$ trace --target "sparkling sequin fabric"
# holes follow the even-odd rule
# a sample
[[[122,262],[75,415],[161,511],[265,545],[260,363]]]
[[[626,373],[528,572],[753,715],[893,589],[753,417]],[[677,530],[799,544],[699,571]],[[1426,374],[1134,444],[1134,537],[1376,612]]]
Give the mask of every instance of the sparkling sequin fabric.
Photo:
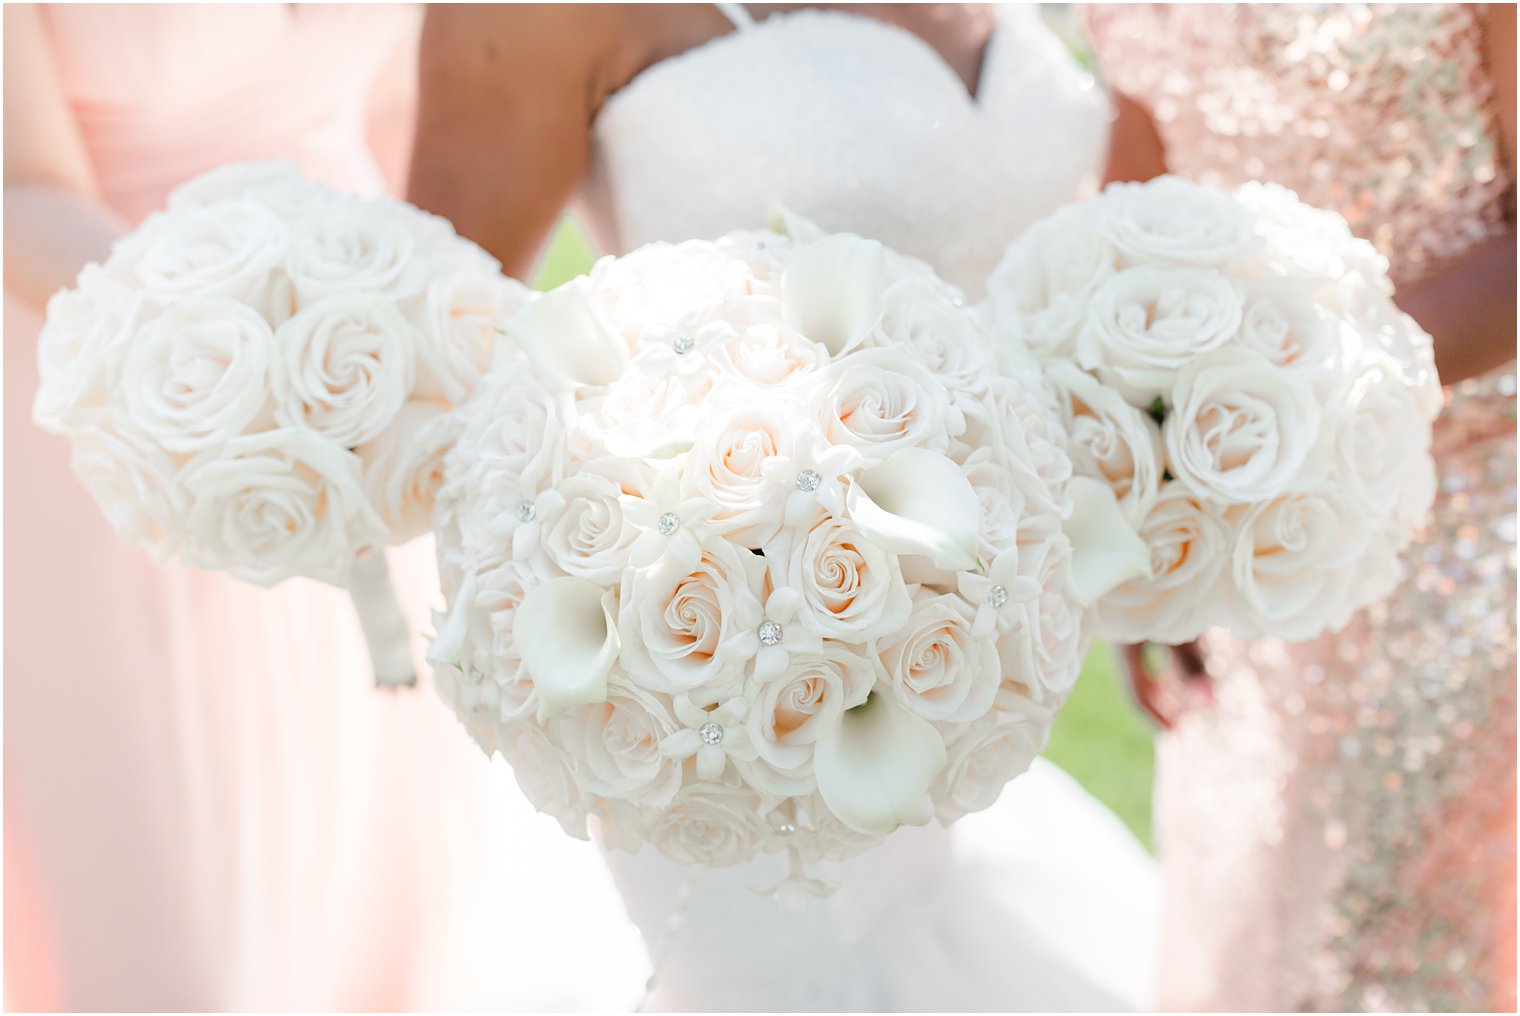
[[[1408,578],[1392,598],[1359,616],[1344,632],[1299,645],[1208,637],[1203,642],[1217,704],[1187,715],[1162,745],[1156,814],[1168,894],[1162,1004],[1185,1009],[1436,1011],[1514,1008],[1516,571],[1515,374],[1513,366],[1449,389],[1436,440],[1441,489],[1430,526],[1407,558]],[[1289,186],[1311,203],[1337,211],[1390,257],[1395,278],[1406,283],[1503,228],[1509,178],[1498,146],[1476,12],[1466,6],[1202,6],[1090,8],[1088,27],[1108,81],[1152,110],[1173,171],[1227,187],[1255,177]]]

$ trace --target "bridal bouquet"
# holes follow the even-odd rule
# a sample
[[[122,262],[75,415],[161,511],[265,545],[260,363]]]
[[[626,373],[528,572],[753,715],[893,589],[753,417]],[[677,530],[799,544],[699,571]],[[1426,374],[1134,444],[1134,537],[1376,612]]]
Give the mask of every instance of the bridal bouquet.
[[[361,200],[306,181],[285,164],[249,164],[218,169],[181,187],[158,212],[50,300],[39,342],[40,387],[34,407],[36,421],[73,442],[73,469],[101,505],[119,536],[146,547],[160,562],[176,555],[193,567],[223,570],[263,586],[301,575],[347,586],[364,551],[428,531],[443,458],[458,432],[451,410],[470,393],[488,362],[495,323],[525,302],[526,290],[499,275],[497,263],[439,219],[393,199]],[[383,617],[385,597],[363,583],[354,586],[366,624],[394,627],[400,616]],[[377,668],[411,675],[404,635]],[[367,554],[361,573],[383,579],[383,555]]]
[[[1037,371],[1001,372],[973,318],[929,269],[852,235],[803,242],[758,233],[640,249],[543,296],[506,325],[497,361],[468,407],[438,500],[438,553],[449,608],[433,650],[438,685],[482,748],[503,754],[530,800],[580,837],[593,813],[616,844],[633,850],[646,841],[681,863],[724,866],[781,850],[796,864],[857,854],[900,825],[984,809],[1042,747],[1055,710],[1076,678],[1084,647],[1068,532],[1107,534],[1102,499],[1073,508],[1062,438]],[[1110,520],[1124,525],[1105,488]]]
[[[1041,359],[1056,390],[1076,472],[1107,484],[1151,550],[1151,572],[1116,587],[1097,604],[1097,635],[1111,640],[1181,642],[1219,625],[1242,637],[1273,636],[1299,641],[1345,625],[1356,610],[1389,594],[1399,577],[1399,556],[1425,518],[1435,492],[1430,427],[1442,403],[1430,337],[1393,305],[1385,261],[1338,216],[1310,208],[1280,186],[1250,184],[1231,195],[1169,177],[1143,184],[1115,184],[1090,201],[1066,207],[1032,227],[1015,242],[990,280],[984,320],[998,338]]]

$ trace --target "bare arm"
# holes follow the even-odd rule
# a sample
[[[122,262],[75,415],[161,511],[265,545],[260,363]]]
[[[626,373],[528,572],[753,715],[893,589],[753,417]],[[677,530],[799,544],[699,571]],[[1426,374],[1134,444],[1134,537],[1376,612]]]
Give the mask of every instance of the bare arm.
[[[532,271],[534,260],[587,170],[592,116],[600,101],[594,71],[606,37],[607,9],[590,6],[438,6],[428,8],[421,39],[419,111],[410,182],[410,198],[420,206],[450,219],[459,231],[495,255],[509,273],[524,279]]]
[[[1142,182],[1163,174],[1167,171],[1164,146],[1153,120],[1147,110],[1130,96],[1116,92],[1111,95],[1116,113],[1111,126],[1107,160],[1104,171],[1104,182]]]
[[[81,138],[57,79],[41,17],[36,6],[6,6],[4,13],[4,215],[5,288],[40,309],[56,290],[71,283],[84,263],[105,258],[112,242],[124,232],[127,224],[103,205]]]
[[[1448,384],[1483,373],[1516,357],[1516,235],[1513,186],[1509,196],[1505,231],[1477,245],[1417,282],[1400,288],[1395,300],[1434,337],[1437,368],[1443,382]],[[1513,5],[1492,4],[1484,12],[1485,55],[1495,88],[1503,160],[1512,181],[1515,173],[1516,111],[1516,10]]]

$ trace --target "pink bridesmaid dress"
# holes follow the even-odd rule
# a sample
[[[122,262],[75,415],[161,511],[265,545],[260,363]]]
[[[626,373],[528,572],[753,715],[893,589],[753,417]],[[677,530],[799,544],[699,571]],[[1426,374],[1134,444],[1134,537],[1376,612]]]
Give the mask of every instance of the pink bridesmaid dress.
[[[32,425],[37,315],[8,293],[5,301],[4,686],[5,992],[9,1007],[87,1009],[384,1009],[457,1005],[454,943],[473,855],[483,765],[429,690],[382,694],[373,688],[361,637],[345,592],[302,580],[264,591],[221,575],[160,568],[117,538],[70,470],[68,444]],[[43,15],[53,55],[107,205],[133,222],[160,205],[173,185],[221,163],[291,156],[309,176],[345,188],[378,192],[383,182],[366,145],[366,105],[381,69],[415,40],[420,13],[410,6],[169,6],[49,7]],[[422,630],[435,594],[430,539],[391,554],[409,618]]]
[[[1158,749],[1157,838],[1166,877],[1161,1005],[1181,1009],[1438,1011],[1515,1008],[1516,583],[1516,378],[1511,365],[1448,388],[1435,439],[1440,491],[1428,529],[1408,554],[1403,586],[1339,633],[1296,645],[1208,636],[1202,641],[1217,703],[1184,716]],[[1337,211],[1390,258],[1395,283],[1407,283],[1506,227],[1512,183],[1499,143],[1493,93],[1515,83],[1492,80],[1484,63],[1479,17],[1470,5],[1164,5],[1092,7],[1087,20],[1106,79],[1152,112],[1172,171],[1219,186],[1260,178],[1290,187],[1311,204]]]

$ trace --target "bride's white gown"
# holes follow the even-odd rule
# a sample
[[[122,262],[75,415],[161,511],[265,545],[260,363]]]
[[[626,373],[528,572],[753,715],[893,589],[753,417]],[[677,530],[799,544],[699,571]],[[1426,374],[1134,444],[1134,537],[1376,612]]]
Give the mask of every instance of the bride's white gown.
[[[780,876],[780,857],[735,869],[692,872],[647,848],[638,855],[608,853],[616,890],[595,847],[567,840],[551,820],[532,816],[511,787],[513,813],[503,816],[494,901],[479,939],[478,969],[491,972],[495,993],[483,1003],[514,1008],[625,1008],[639,1003],[653,960],[654,978],[643,1007],[653,1010],[1081,1010],[1152,1007],[1160,890],[1153,862],[1117,819],[1056,767],[1042,760],[1007,789],[995,806],[952,827],[899,830],[878,850],[834,868],[839,891],[791,913],[748,888]],[[777,201],[823,226],[870,236],[929,262],[975,299],[1006,243],[1031,221],[1071,198],[1096,174],[1107,126],[1107,102],[1029,7],[1002,11],[974,97],[929,44],[902,29],[852,13],[800,9],[752,24],[742,8],[724,4],[736,31],[648,69],[606,102],[596,124],[596,167],[588,199],[613,226],[618,249],[762,225]]]

